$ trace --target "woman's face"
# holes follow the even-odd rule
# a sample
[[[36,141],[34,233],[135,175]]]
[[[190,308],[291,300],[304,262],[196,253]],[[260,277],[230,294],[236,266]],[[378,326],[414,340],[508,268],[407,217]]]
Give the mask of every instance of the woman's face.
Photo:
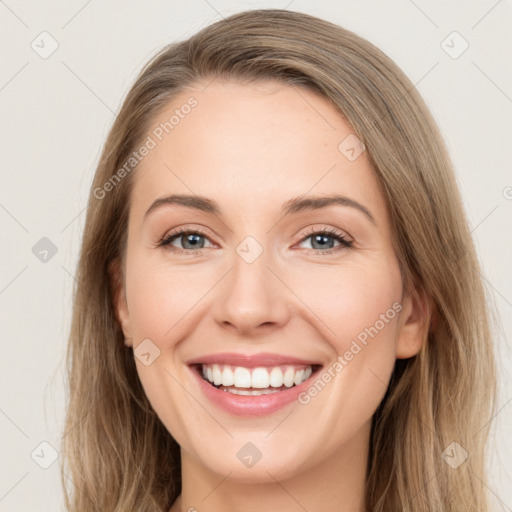
[[[117,313],[129,346],[133,346],[138,373],[147,396],[164,425],[181,446],[183,457],[213,472],[252,482],[286,478],[341,453],[364,451],[368,443],[372,415],[384,395],[397,357],[410,357],[419,351],[421,340],[417,300],[403,295],[401,275],[392,244],[392,231],[385,202],[364,150],[346,121],[327,100],[313,92],[273,82],[245,85],[216,80],[203,90],[198,86],[178,95],[154,121],[148,153],[134,171],[123,287],[116,299]]]

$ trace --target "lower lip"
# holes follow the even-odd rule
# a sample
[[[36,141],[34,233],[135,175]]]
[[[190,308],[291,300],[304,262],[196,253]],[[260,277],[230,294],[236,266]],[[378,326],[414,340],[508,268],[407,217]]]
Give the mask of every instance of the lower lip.
[[[229,413],[241,416],[261,416],[273,413],[291,403],[298,400],[298,395],[309,387],[311,383],[311,379],[318,373],[317,369],[309,378],[300,384],[287,389],[270,394],[254,395],[236,395],[232,393],[218,389],[202,378],[195,367],[188,366],[199,382],[199,386],[201,390],[206,396],[210,400],[217,406]]]

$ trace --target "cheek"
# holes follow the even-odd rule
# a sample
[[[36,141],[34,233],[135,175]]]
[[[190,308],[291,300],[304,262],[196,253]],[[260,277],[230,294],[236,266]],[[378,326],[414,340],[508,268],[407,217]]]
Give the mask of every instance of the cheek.
[[[203,411],[181,385],[186,379],[185,370],[179,360],[175,347],[194,328],[190,322],[194,321],[194,305],[205,292],[190,276],[190,272],[182,267],[173,268],[159,264],[151,263],[150,259],[134,258],[127,265],[127,295],[134,340],[135,352],[142,341],[148,339],[160,350],[160,354],[147,366],[136,358],[136,365],[139,378],[146,395],[152,406],[165,426],[181,446],[188,446],[188,426],[191,421],[199,424],[204,421]],[[153,358],[155,348],[151,348]]]
[[[193,310],[195,305],[208,288],[208,284],[201,279],[195,279],[193,273],[184,267],[173,268],[160,264],[155,265],[141,259],[139,260],[134,259],[132,267],[127,269],[127,291],[128,303],[135,341],[147,338],[154,339],[156,344],[161,344],[164,338],[170,341],[176,337],[175,333],[179,331],[183,321]],[[171,335],[172,330],[176,332]]]
[[[317,317],[316,325],[323,325],[322,332],[339,355],[350,348],[351,341],[358,338],[364,341],[365,333],[376,325],[378,331],[386,331],[386,337],[393,337],[396,329],[383,328],[395,325],[396,311],[397,307],[393,308],[393,304],[398,304],[401,299],[401,279],[398,266],[392,261],[385,260],[378,265],[358,264],[318,267],[309,269],[307,273],[289,275],[293,280],[291,286],[304,303]]]
[[[392,259],[380,265],[354,265],[344,268],[320,268],[308,273],[308,283],[294,282],[297,293],[318,318],[316,324],[331,347],[332,362],[323,372],[323,383],[318,384],[317,389],[328,388],[327,394],[333,393],[337,396],[344,396],[343,401],[348,407],[347,414],[353,415],[357,410],[359,418],[369,417],[377,406],[385,391],[394,366],[401,308],[401,278],[398,266]],[[331,420],[339,421],[338,415]],[[303,401],[309,401],[307,395]],[[316,395],[315,389],[311,394]]]
[[[299,401],[306,406],[313,408],[315,417],[321,418],[327,424],[346,432],[354,432],[372,416],[385,393],[394,366],[396,342],[400,324],[399,319],[401,308],[401,278],[398,266],[390,259],[389,264],[356,266],[310,274],[309,286],[302,286],[301,293],[308,305],[330,329],[322,331],[333,350],[333,359]],[[326,402],[338,404],[333,408],[324,408]]]

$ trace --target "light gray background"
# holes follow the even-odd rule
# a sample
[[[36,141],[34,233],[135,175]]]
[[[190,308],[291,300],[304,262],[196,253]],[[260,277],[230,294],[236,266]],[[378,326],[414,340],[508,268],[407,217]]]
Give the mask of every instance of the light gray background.
[[[57,459],[47,470],[37,465],[51,462],[51,447],[39,444],[44,441],[57,448],[62,427],[65,393],[62,377],[62,363],[71,314],[71,292],[85,213],[87,195],[102,144],[121,102],[142,65],[159,48],[175,40],[185,38],[214,21],[245,9],[277,7],[310,13],[343,26],[370,40],[397,62],[421,92],[439,124],[452,155],[491,298],[502,319],[498,325],[496,351],[500,365],[500,411],[492,421],[494,435],[490,457],[493,510],[512,511],[512,450],[510,436],[512,409],[511,318],[512,307],[511,242],[512,182],[511,168],[512,122],[512,30],[512,1],[483,0],[478,2],[409,0],[373,1],[243,1],[211,0],[130,2],[89,0],[25,2],[0,1],[2,64],[0,72],[1,152],[0,224],[2,229],[0,270],[1,344],[0,447],[0,511],[53,511],[63,509]],[[446,53],[441,43],[455,30],[469,43],[469,48],[456,60]],[[31,251],[40,238],[49,237],[59,251],[44,264]],[[47,30],[60,46],[45,60],[31,48],[32,41],[49,49],[49,39],[41,43],[42,32]],[[443,43],[460,51],[462,41],[452,38]]]

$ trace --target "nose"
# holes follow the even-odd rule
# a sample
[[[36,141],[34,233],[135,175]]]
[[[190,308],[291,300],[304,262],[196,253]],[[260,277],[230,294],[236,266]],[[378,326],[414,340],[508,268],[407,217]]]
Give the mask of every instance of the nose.
[[[272,331],[283,327],[289,320],[290,310],[287,294],[289,293],[282,281],[277,277],[278,271],[269,267],[265,252],[254,261],[250,263],[237,255],[235,255],[232,269],[224,279],[219,288],[219,292],[214,301],[213,314],[216,322],[224,328],[244,337],[257,337],[260,333],[268,334]]]

